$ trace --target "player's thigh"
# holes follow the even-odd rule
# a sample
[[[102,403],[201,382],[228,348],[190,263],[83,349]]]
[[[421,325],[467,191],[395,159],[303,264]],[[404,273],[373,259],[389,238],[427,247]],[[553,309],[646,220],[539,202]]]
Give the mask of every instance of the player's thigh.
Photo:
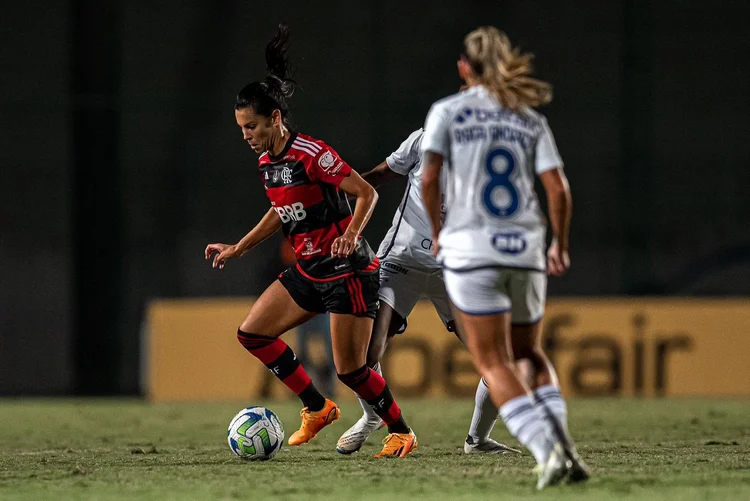
[[[547,278],[545,273],[534,271],[512,269],[506,271],[508,278],[507,282],[511,303],[512,323],[520,325],[530,325],[538,322],[543,318],[546,302]]]
[[[446,290],[442,270],[437,270],[430,275],[424,294],[432,303],[438,315],[441,319],[447,330],[451,332],[455,331],[455,325],[451,302]]]
[[[331,335],[333,356],[336,369],[339,374],[348,374],[365,365],[368,347],[374,319],[366,316],[356,316],[352,314],[343,314],[331,313]]]
[[[378,296],[381,303],[388,304],[401,318],[406,319],[410,314],[423,292],[427,276],[425,272],[399,264],[390,262],[384,262],[380,270],[379,291]]]
[[[506,347],[510,329],[510,300],[502,270],[492,268],[463,272],[457,272],[446,270],[444,274],[446,287],[453,307],[453,311],[463,338],[477,364],[482,366],[508,362],[508,355]]]
[[[376,316],[374,320],[372,335],[370,342],[371,346],[377,338],[381,340],[390,338],[397,334],[404,325],[406,319],[396,312],[389,303],[381,302]]]
[[[542,319],[532,323],[519,323],[511,322],[510,342],[511,346],[509,350],[512,355],[513,359],[517,359],[530,358],[534,357],[534,350],[541,350],[541,343]]]
[[[510,312],[505,312],[487,315],[480,315],[470,314],[454,307],[454,315],[463,340],[472,356],[475,364],[481,372],[499,364],[505,364],[509,362],[508,353],[506,347],[506,340],[510,327]]]
[[[264,292],[253,305],[248,315],[239,328],[244,332],[271,337],[277,337],[312,318],[318,313],[305,310],[295,302],[290,293],[277,279]]]
[[[373,320],[376,316],[379,304],[378,298],[379,278],[377,274],[360,275],[356,274],[337,280],[319,285],[319,289],[323,292],[322,298],[326,308],[330,313],[332,348],[337,372],[342,375],[351,372],[365,365],[373,326]]]

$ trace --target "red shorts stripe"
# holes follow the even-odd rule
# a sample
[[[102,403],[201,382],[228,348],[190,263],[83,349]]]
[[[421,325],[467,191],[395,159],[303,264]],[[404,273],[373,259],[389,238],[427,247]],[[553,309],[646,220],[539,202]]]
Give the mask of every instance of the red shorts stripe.
[[[355,290],[355,295],[359,303],[361,309],[361,313],[364,313],[367,309],[366,303],[364,299],[363,292],[362,283],[360,278],[355,276],[352,279]]]
[[[311,379],[302,366],[300,364],[293,373],[281,381],[296,394],[298,395],[304,391],[311,383]]]
[[[352,313],[355,314],[359,313],[358,308],[359,310],[359,304],[357,300],[355,287],[353,281],[352,277],[346,277],[345,281],[349,294],[350,300],[352,304]]]
[[[366,268],[361,271],[365,273],[370,273],[376,271],[380,265],[379,259],[376,257]]]
[[[367,304],[365,301],[365,297],[363,293],[362,292],[362,279],[356,276],[354,280],[357,285],[357,289],[358,293],[357,297],[359,297],[359,302],[362,307],[362,313],[366,312],[367,310]]]

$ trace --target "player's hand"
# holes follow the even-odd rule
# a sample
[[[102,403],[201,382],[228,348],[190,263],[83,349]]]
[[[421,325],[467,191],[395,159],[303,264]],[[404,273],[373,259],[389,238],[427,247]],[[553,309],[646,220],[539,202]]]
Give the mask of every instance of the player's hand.
[[[433,239],[432,240],[433,244],[432,249],[432,254],[436,259],[438,255],[440,250],[439,242],[439,238],[438,235],[433,235]]]
[[[358,243],[358,235],[355,233],[347,231],[342,235],[335,239],[331,248],[331,255],[334,257],[338,257],[342,258],[350,256],[354,251]]]
[[[215,268],[223,269],[228,259],[240,256],[240,253],[235,245],[231,245],[219,243],[208,244],[205,250],[205,259],[210,261],[213,254],[213,260],[212,267]]]
[[[548,275],[553,276],[561,276],[566,273],[570,266],[570,260],[567,249],[563,251],[556,240],[553,240],[547,252],[547,267]]]

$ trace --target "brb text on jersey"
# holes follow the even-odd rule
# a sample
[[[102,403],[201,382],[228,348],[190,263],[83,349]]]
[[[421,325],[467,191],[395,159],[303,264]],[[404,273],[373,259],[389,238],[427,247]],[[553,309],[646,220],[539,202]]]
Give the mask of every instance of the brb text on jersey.
[[[352,211],[345,194],[338,187],[351,172],[351,167],[330,147],[321,141],[293,132],[283,151],[275,157],[265,152],[259,159],[259,168],[268,198],[281,220],[283,232],[295,251],[298,269],[307,277],[313,280],[328,280],[359,272],[373,272],[379,267],[375,254],[364,239],[360,240],[352,256],[345,259],[331,257],[331,244],[347,229],[352,217]]]

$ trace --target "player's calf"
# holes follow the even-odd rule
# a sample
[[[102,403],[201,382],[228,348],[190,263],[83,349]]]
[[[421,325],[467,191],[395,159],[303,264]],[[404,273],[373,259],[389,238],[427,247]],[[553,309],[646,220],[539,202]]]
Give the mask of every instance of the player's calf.
[[[337,452],[348,455],[358,451],[368,439],[372,433],[382,428],[385,424],[382,419],[378,416],[370,405],[358,395],[358,401],[363,410],[363,415],[355,424],[342,434],[337,443]],[[376,372],[382,376],[379,362],[371,368]]]
[[[401,410],[395,401],[384,379],[376,372],[365,365],[355,371],[347,374],[339,374],[339,379],[367,402],[386,424],[388,427],[389,435],[386,439],[384,450],[377,456],[388,455],[397,455],[401,458],[416,448],[416,438],[402,416]],[[398,442],[398,447],[394,447],[392,451],[388,444],[394,445]],[[384,454],[387,450],[397,454]]]
[[[318,392],[304,368],[300,363],[293,350],[283,341],[279,338],[273,338],[244,332],[238,328],[237,334],[238,340],[250,353],[261,361],[274,375],[300,398],[306,409],[313,412],[320,411],[326,404],[326,399]]]

